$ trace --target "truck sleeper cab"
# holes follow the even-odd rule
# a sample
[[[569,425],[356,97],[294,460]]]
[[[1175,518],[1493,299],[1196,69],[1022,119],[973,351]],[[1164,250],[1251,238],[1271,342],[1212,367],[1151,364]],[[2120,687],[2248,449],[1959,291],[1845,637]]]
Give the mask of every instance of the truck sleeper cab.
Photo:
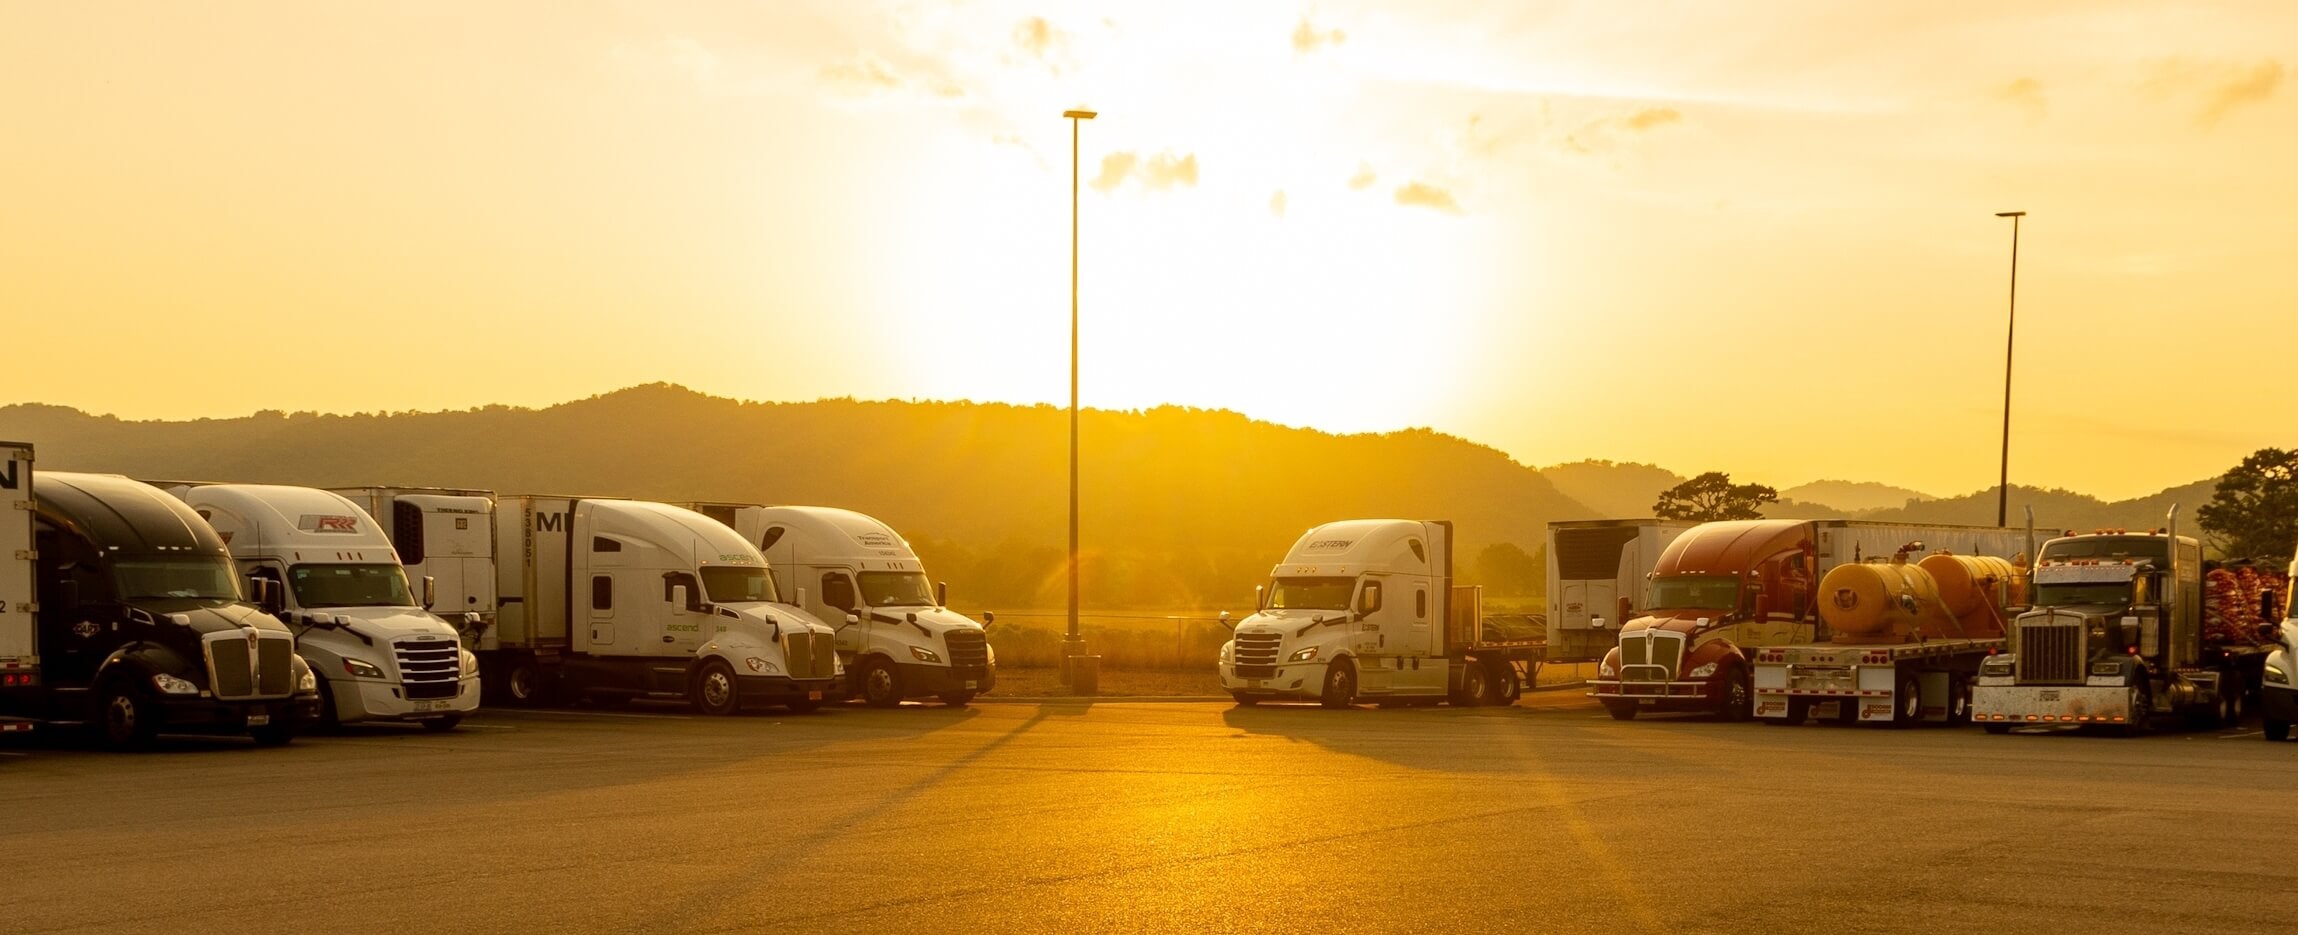
[[[85,722],[113,747],[140,746],[161,732],[246,733],[262,745],[284,744],[317,717],[317,678],[294,648],[294,636],[283,623],[242,600],[239,578],[222,538],[188,506],[152,487],[119,475],[42,472],[35,477],[39,587],[39,636],[47,720]]]
[[[726,715],[768,704],[809,712],[838,697],[843,671],[837,659],[834,630],[782,599],[758,550],[725,526],[691,510],[660,503],[598,498],[511,496],[498,499],[498,589],[501,605],[480,665],[490,679],[503,679],[508,701],[536,704],[554,696],[612,702],[639,697],[687,698],[702,714]]]
[[[214,484],[170,488],[224,536],[243,576],[276,583],[281,605],[270,609],[296,632],[298,650],[319,675],[321,725],[327,726],[366,721],[412,721],[434,731],[451,730],[481,703],[476,657],[463,648],[455,627],[421,606],[391,544],[372,517],[342,495],[311,488],[264,485]],[[436,586],[426,577],[420,592],[428,605]]]
[[[1324,524],[1305,533],[1274,568],[1257,610],[1237,625],[1218,662],[1222,686],[1242,705],[1268,700],[1316,700],[1328,707],[1344,707],[1363,699],[1441,701],[1455,694],[1457,660],[1446,658],[1444,616],[1450,604],[1450,523],[1397,520],[1355,520]]]
[[[947,585],[933,585],[908,542],[887,524],[859,512],[827,507],[697,504],[696,509],[730,527],[765,554],[777,589],[814,616],[837,626],[837,651],[845,672],[847,694],[875,707],[894,707],[906,699],[934,697],[951,706],[964,706],[996,685],[995,655],[986,638],[986,626],[948,608]]]

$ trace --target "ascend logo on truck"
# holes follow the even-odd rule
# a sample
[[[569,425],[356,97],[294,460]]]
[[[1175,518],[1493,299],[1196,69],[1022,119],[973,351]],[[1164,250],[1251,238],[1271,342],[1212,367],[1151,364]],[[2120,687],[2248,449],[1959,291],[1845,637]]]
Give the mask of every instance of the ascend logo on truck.
[[[355,534],[359,533],[357,517],[347,515],[329,515],[305,514],[298,517],[297,528],[303,531],[325,534]]]

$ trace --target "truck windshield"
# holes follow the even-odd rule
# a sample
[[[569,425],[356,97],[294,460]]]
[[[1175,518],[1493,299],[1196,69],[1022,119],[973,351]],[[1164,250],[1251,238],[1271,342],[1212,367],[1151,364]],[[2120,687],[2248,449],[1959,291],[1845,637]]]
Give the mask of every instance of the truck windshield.
[[[122,559],[114,562],[113,571],[118,594],[123,601],[181,598],[233,601],[240,598],[236,575],[230,561],[219,558]]]
[[[923,572],[863,572],[858,576],[864,604],[874,607],[920,606],[935,606],[928,577]]]
[[[1651,606],[1656,609],[1681,610],[1707,610],[1730,611],[1737,607],[1741,584],[1737,578],[1724,576],[1671,576],[1652,579]]]
[[[2095,536],[2054,541],[2046,544],[2041,557],[2047,561],[2094,558],[2150,560],[2159,567],[2168,567],[2168,539],[2164,536]]]
[[[767,569],[762,566],[721,566],[705,566],[700,571],[702,586],[709,600],[716,603],[771,602],[778,600],[777,591]]]
[[[1278,578],[1274,580],[1267,607],[1276,609],[1347,610],[1353,594],[1355,579],[1344,577],[1310,577],[1306,578]]]
[[[2130,582],[2095,583],[2042,584],[2036,587],[2036,606],[2101,605],[2127,605],[2132,597]]]
[[[414,605],[407,579],[401,566],[391,563],[359,563],[355,564],[298,564],[289,568],[289,584],[298,606],[307,608],[384,606],[405,607]]]

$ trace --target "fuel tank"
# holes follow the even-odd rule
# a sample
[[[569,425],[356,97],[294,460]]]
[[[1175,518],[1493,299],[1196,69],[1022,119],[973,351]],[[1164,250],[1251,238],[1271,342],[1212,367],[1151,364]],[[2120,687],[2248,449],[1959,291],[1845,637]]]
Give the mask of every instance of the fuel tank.
[[[1920,639],[2000,637],[2004,630],[2001,613],[2004,590],[2014,574],[2009,563],[1999,558],[1940,554],[1925,557],[1919,563],[1883,562],[1841,565],[1829,571],[1820,583],[1819,613],[1841,642],[1898,643]]]
[[[1988,556],[1933,554],[1918,562],[1920,568],[1932,576],[1948,612],[1958,620],[1964,637],[1994,637],[2003,635],[2005,628],[2003,611],[2016,578],[2015,566],[2004,559]]]

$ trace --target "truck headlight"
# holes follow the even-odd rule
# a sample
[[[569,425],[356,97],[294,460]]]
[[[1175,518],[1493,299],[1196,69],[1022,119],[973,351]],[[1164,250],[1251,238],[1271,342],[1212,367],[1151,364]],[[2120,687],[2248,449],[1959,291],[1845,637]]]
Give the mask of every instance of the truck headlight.
[[[1610,678],[1616,676],[1617,670],[1610,659],[1606,659],[1599,663],[1598,673],[1600,678]]]
[[[2269,664],[2264,667],[2264,681],[2272,684],[2289,684],[2289,678],[2282,668]]]
[[[355,677],[379,679],[385,678],[385,674],[380,667],[361,660],[350,658],[343,658],[343,666],[346,672]]]
[[[996,664],[996,659],[994,647],[985,642],[984,646],[986,655],[985,664],[993,668]]]
[[[1292,653],[1287,660],[1291,662],[1301,662],[1310,661],[1316,658],[1320,648],[1311,646]]]
[[[1688,674],[1689,678],[1697,679],[1710,677],[1717,671],[1718,663],[1710,662],[1693,669]]]
[[[1231,664],[1233,659],[1234,640],[1223,643],[1219,651],[1218,659],[1220,664],[1224,666]]]
[[[318,681],[315,671],[305,665],[299,675],[297,681],[296,694],[313,694],[318,692]]]
[[[477,657],[471,652],[467,650],[459,651],[460,672],[463,677],[473,677],[479,675],[479,667]]]
[[[176,695],[187,695],[196,694],[199,690],[195,684],[187,680],[165,673],[154,674],[151,680],[155,689],[165,694]]]
[[[918,661],[928,663],[936,663],[940,661],[938,654],[932,650],[921,647],[911,646],[909,651],[913,658]]]

